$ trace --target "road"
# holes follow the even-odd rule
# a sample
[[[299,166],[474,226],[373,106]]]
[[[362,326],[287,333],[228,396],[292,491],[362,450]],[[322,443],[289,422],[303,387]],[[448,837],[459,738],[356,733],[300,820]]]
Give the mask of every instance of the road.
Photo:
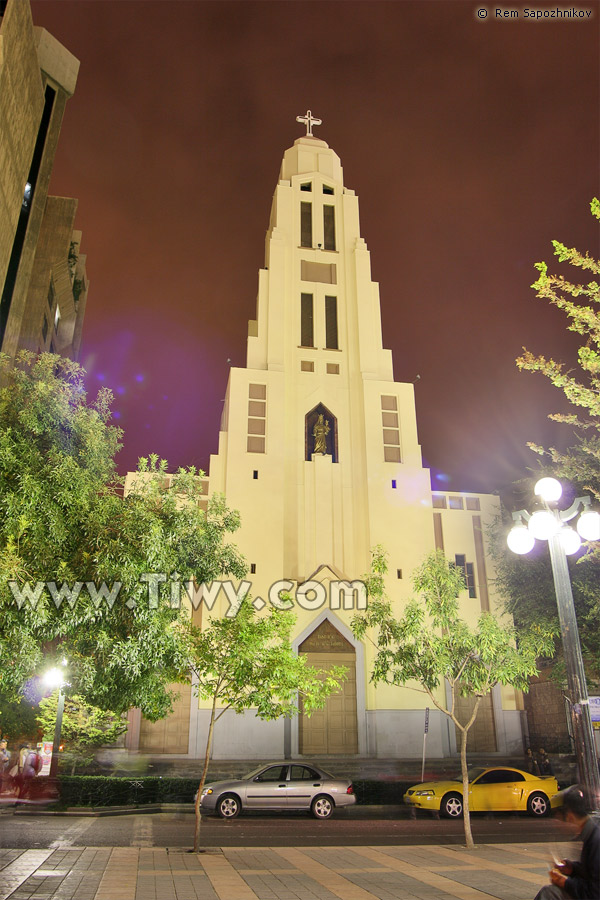
[[[202,819],[202,846],[209,847],[258,846],[263,847],[440,844],[464,843],[463,821],[436,819],[424,812],[411,819],[404,807],[356,807],[349,810],[339,810],[329,821],[317,821],[302,813],[274,814],[247,813],[230,822],[211,817]],[[0,848],[55,849],[86,846],[191,848],[193,841],[194,816],[188,813],[144,813],[96,817],[88,816],[24,815],[5,810],[0,816]],[[568,839],[563,823],[552,819],[537,820],[521,814],[490,815],[476,814],[471,817],[475,841],[492,843],[546,841],[555,842]]]

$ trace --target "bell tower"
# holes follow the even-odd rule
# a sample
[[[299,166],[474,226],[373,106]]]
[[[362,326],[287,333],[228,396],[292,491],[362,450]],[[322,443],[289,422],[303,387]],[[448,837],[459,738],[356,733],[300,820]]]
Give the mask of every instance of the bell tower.
[[[249,322],[246,368],[231,368],[217,456],[211,457],[210,490],[226,492],[228,504],[240,510],[243,525],[235,539],[254,568],[253,592],[268,590],[268,584],[283,578],[302,584],[323,564],[351,579],[361,577],[368,568],[372,545],[400,541],[407,570],[411,570],[433,544],[429,474],[423,467],[417,437],[413,385],[394,382],[391,352],[383,348],[378,285],[371,280],[370,255],[360,231],[358,197],[345,184],[340,157],[312,131],[322,123],[309,111],[296,119],[307,129],[284,154],[272,204],[266,239],[264,267],[259,271],[256,317]]]

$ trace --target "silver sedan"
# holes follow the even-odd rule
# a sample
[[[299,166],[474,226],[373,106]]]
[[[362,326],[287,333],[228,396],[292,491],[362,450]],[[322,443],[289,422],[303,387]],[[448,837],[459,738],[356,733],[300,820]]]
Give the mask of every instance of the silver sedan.
[[[326,819],[331,816],[335,807],[348,806],[357,802],[351,781],[337,778],[311,764],[287,761],[260,766],[240,780],[221,781],[205,785],[201,798],[201,812],[216,813],[224,818],[234,818],[243,810],[309,810],[317,819]]]

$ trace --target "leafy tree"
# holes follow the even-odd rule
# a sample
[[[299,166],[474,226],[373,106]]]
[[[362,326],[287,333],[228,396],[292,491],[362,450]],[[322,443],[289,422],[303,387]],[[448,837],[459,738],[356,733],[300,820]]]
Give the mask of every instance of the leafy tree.
[[[539,627],[517,636],[513,627],[505,624],[489,613],[482,613],[474,628],[460,617],[459,596],[465,585],[462,570],[446,560],[441,550],[429,555],[412,577],[417,596],[408,602],[401,617],[397,618],[385,593],[384,580],[387,570],[386,554],[380,546],[374,549],[371,573],[366,578],[367,593],[370,599],[367,612],[354,618],[352,625],[354,634],[361,639],[373,629],[376,652],[371,679],[375,683],[384,682],[408,687],[425,693],[433,705],[451,719],[460,734],[460,751],[463,786],[464,829],[467,848],[474,848],[469,816],[468,793],[467,744],[469,731],[476,719],[481,701],[497,683],[527,691],[529,677],[537,673],[536,658],[552,648],[551,634]],[[456,715],[456,699],[459,694],[474,698],[473,710],[467,723],[461,722]],[[447,701],[444,685],[449,688]]]
[[[200,507],[203,474],[190,467],[167,477],[167,464],[154,456],[140,460],[139,476],[126,498],[116,474],[114,457],[119,447],[120,431],[110,424],[111,393],[103,388],[93,402],[87,403],[82,367],[56,355],[21,353],[13,366],[7,356],[0,359],[0,694],[15,698],[28,678],[66,655],[72,689],[92,705],[118,713],[137,705],[150,720],[168,713],[171,700],[167,685],[188,676],[187,649],[180,636],[187,611],[170,606],[172,580],[208,582],[227,573],[241,577],[246,569],[243,559],[225,537],[239,526],[239,516],[227,509],[222,498],[212,498],[207,514]],[[147,579],[153,572],[160,576],[155,598]],[[36,583],[52,583],[55,599],[45,587],[36,600]],[[104,584],[107,597],[98,594]],[[23,599],[28,589],[33,599]]]
[[[573,369],[564,363],[535,354],[525,348],[517,363],[521,370],[541,373],[562,391],[575,411],[570,414],[551,414],[550,419],[574,427],[576,444],[568,450],[546,449],[532,443],[528,445],[543,458],[549,474],[569,480],[577,494],[589,493],[600,502],[600,285],[596,278],[584,284],[568,280],[562,275],[549,275],[547,262],[536,263],[538,278],[532,286],[538,297],[566,313],[569,330],[581,335],[583,340],[578,352],[578,369]],[[497,575],[496,585],[517,625],[531,625],[542,618],[556,620],[556,601],[548,553],[545,548],[523,560],[506,549],[505,528],[495,530],[493,544]],[[568,560],[584,661],[589,678],[597,684],[600,680],[600,635],[597,624],[600,614],[600,547],[590,544],[582,558]],[[565,263],[596,276],[600,275],[600,262],[558,241],[552,241],[554,253],[559,263]],[[554,676],[561,681],[563,674],[562,643],[556,640]],[[600,202],[595,198],[590,205],[593,216],[600,221]]]
[[[80,695],[66,696],[62,721],[61,740],[64,748],[59,757],[59,765],[70,765],[72,775],[77,767],[85,767],[93,761],[96,750],[102,746],[113,744],[127,729],[127,725],[120,716],[108,711],[102,710],[87,703]],[[50,696],[40,701],[37,717],[37,722],[45,740],[53,741],[58,702],[58,691],[54,691]]]
[[[576,411],[570,414],[551,414],[552,420],[574,426],[578,444],[563,453],[551,447],[548,451],[534,443],[528,446],[551,460],[553,473],[573,481],[600,501],[600,285],[596,278],[584,284],[569,281],[562,275],[550,275],[545,261],[536,264],[539,275],[532,287],[539,298],[549,302],[564,312],[568,319],[568,329],[582,336],[584,340],[578,351],[578,371],[566,367],[564,363],[533,353],[525,348],[517,363],[520,369],[532,372],[540,372],[562,391]],[[560,263],[567,263],[579,269],[590,271],[594,277],[600,275],[600,262],[574,248],[569,248],[558,241],[553,241],[554,253]],[[595,198],[591,203],[591,213],[600,221],[600,201]]]
[[[9,700],[4,697],[0,697],[0,739],[8,739],[13,746],[23,741],[38,741],[38,725],[36,720],[37,706],[37,699],[34,703],[29,697],[22,697],[16,700]]]
[[[250,601],[245,599],[235,617],[214,618],[204,630],[192,626],[190,630],[192,667],[197,679],[197,690],[200,697],[211,704],[204,763],[195,805],[196,820],[193,850],[198,851],[200,832],[200,803],[209,762],[215,724],[229,709],[239,714],[254,708],[259,719],[270,720],[298,714],[300,700],[303,711],[308,714],[324,705],[328,696],[337,690],[346,672],[345,667],[334,667],[326,673],[306,665],[306,657],[295,654],[290,643],[295,618],[291,613],[273,609],[265,616],[258,616]]]
[[[540,623],[555,633],[555,645],[548,662],[552,664],[551,675],[554,681],[561,684],[565,682],[565,671],[553,578],[547,545],[539,543],[526,557],[519,556],[508,549],[505,536],[511,525],[507,513],[505,520],[500,519],[490,533],[490,547],[494,562],[495,575],[494,584],[503,601],[506,611],[513,619],[517,630],[528,629]],[[585,556],[582,561],[572,557],[567,558],[585,668],[590,683],[600,684],[600,633],[598,629],[600,569],[600,556],[589,557]]]

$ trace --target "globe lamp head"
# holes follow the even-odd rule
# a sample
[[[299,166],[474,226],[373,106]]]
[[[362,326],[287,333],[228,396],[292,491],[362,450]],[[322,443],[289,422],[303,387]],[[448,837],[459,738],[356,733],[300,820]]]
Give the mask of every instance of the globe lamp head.
[[[535,484],[534,491],[535,495],[540,497],[547,502],[555,502],[559,500],[562,495],[562,486],[559,481],[551,477],[544,477]]]
[[[528,523],[528,528],[534,538],[541,540],[547,540],[559,530],[560,524],[555,517],[552,512],[545,510],[540,510],[533,513]]]
[[[507,542],[509,549],[516,554],[523,555],[531,551],[535,543],[535,539],[529,530],[522,524],[513,527],[507,536]]]
[[[581,514],[577,522],[577,530],[583,539],[587,541],[591,541],[600,540],[600,515],[597,511],[588,510]]]
[[[559,536],[566,555],[571,555],[577,552],[581,546],[581,539],[578,533],[571,526],[563,526],[559,532]]]

